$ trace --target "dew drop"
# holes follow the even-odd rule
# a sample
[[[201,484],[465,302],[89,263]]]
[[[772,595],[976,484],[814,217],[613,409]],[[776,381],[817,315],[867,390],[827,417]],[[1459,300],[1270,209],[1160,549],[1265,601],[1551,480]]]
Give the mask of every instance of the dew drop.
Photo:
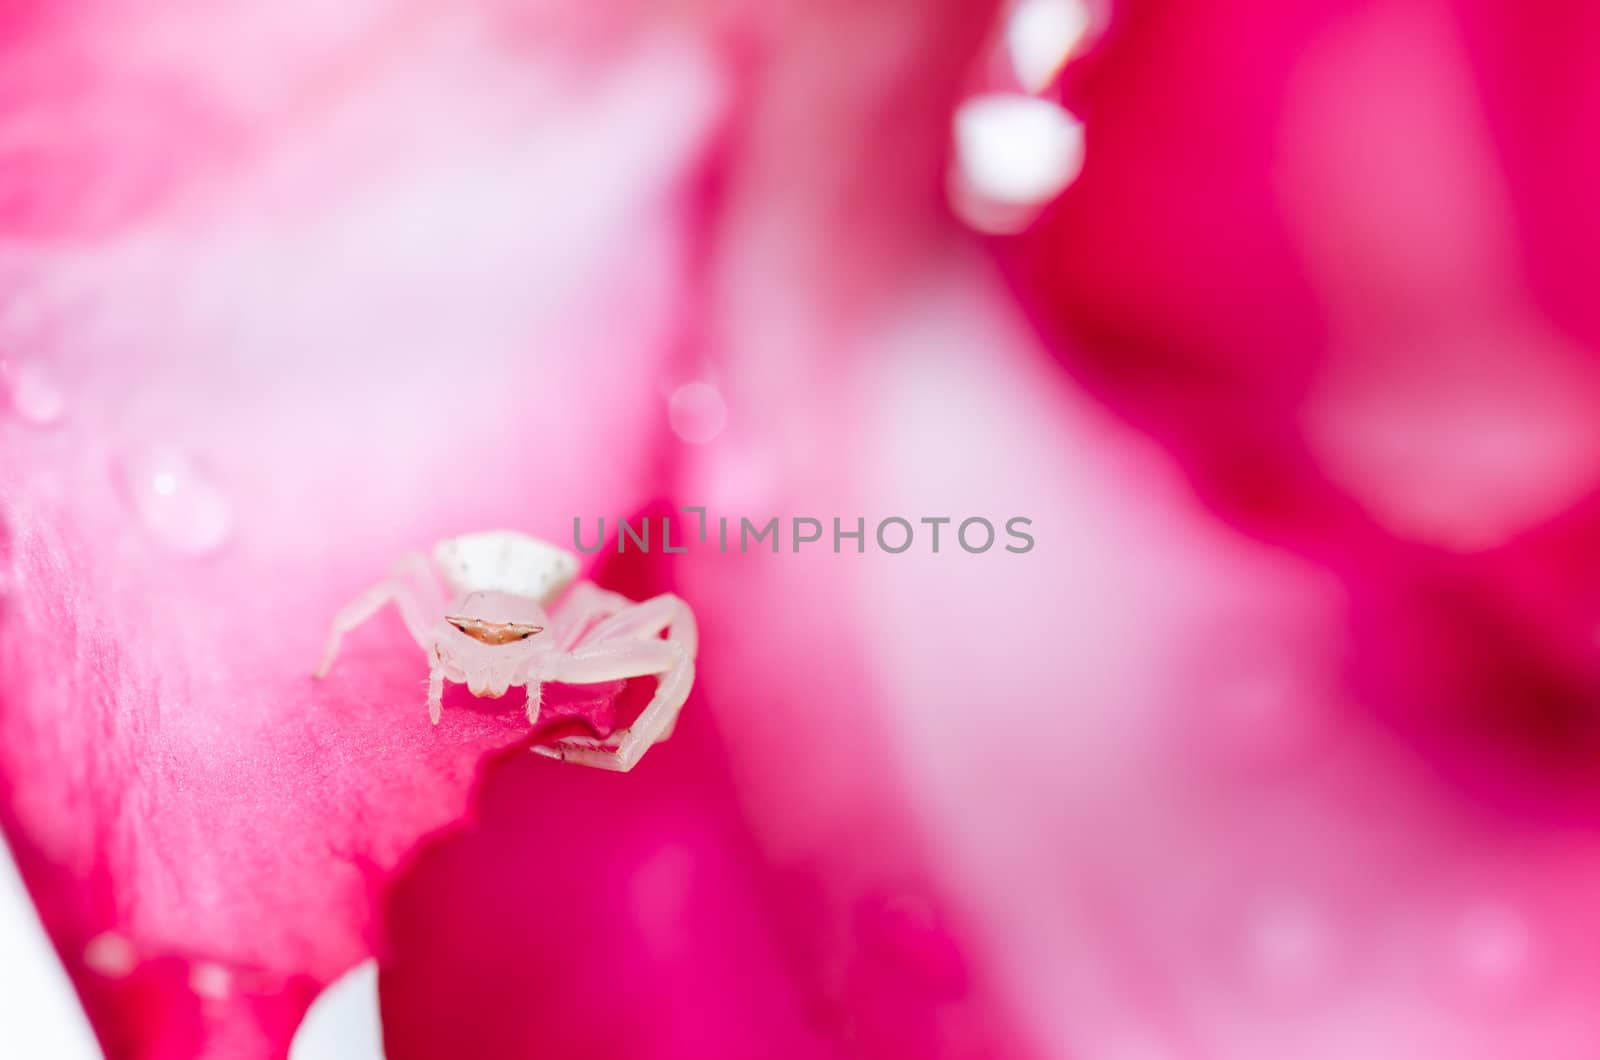
[[[54,381],[44,367],[32,361],[9,361],[0,366],[11,405],[18,416],[25,421],[40,426],[47,426],[57,422],[65,415],[66,401],[64,392]]]
[[[720,435],[726,423],[727,409],[720,391],[708,383],[696,381],[679,386],[669,398],[669,422],[675,434],[684,442],[695,445],[707,444]]]
[[[214,962],[202,961],[195,964],[190,970],[189,981],[190,989],[197,995],[203,998],[216,1001],[225,1000],[232,991],[232,973],[225,967]]]
[[[137,954],[131,941],[117,932],[107,931],[97,935],[85,945],[83,956],[85,965],[96,973],[109,978],[122,978],[129,974],[137,965]]]
[[[190,457],[175,448],[157,447],[144,452],[124,465],[125,484],[138,517],[148,532],[168,549],[190,555],[204,555],[217,551],[228,541],[233,529],[233,511],[227,499]]]

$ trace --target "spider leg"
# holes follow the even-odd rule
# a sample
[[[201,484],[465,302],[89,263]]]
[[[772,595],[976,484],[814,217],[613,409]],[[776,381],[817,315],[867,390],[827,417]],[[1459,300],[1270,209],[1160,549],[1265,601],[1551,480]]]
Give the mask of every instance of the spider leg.
[[[648,600],[627,607],[600,622],[584,640],[596,643],[623,638],[656,639],[665,631],[667,642],[680,644],[691,657],[697,652],[698,638],[697,626],[691,610],[682,599],[672,594],[662,594]]]
[[[583,581],[572,587],[552,614],[554,620],[553,641],[562,651],[570,651],[596,623],[632,606],[632,601],[617,593],[602,589],[591,582]]]
[[[574,585],[551,612],[550,642],[560,653],[570,652],[580,640],[588,640],[591,627],[618,612],[634,606],[628,598],[585,581]],[[519,682],[525,682],[527,691],[526,711],[529,724],[536,724],[542,704],[542,682],[557,679],[534,663],[519,676]]]
[[[358,597],[335,615],[322,661],[314,673],[319,678],[327,674],[336,658],[344,635],[370,619],[385,605],[392,602],[396,605],[410,634],[419,646],[426,647],[430,631],[432,608],[439,591],[424,558],[414,553],[399,563],[391,576]],[[416,561],[423,563],[426,578],[417,578]],[[425,587],[419,591],[416,581],[422,581]],[[404,579],[406,574],[412,574],[412,580]],[[440,612],[443,608],[443,603],[437,605]]]
[[[411,552],[400,558],[390,572],[392,578],[408,577],[414,589],[416,598],[424,613],[430,615],[442,615],[449,601],[449,594],[441,581],[436,567],[428,557],[418,552]]]
[[[570,684],[593,684],[663,673],[687,656],[681,646],[657,639],[653,640],[620,640],[584,646],[554,659],[543,672],[544,680]]]
[[[588,643],[557,663],[562,676],[550,679],[584,682],[660,674],[653,698],[630,727],[622,732],[615,750],[567,743],[551,748],[534,748],[540,753],[582,764],[624,772],[629,771],[654,744],[670,736],[693,683],[697,645],[697,628],[691,611],[681,599],[668,593],[630,607],[604,620],[585,639]],[[657,661],[667,661],[664,667],[633,672],[622,671]]]
[[[444,686],[444,671],[436,660],[430,670],[428,686],[428,704],[430,720],[434,725],[439,724],[442,714],[442,698]]]
[[[535,680],[530,680],[526,686],[526,716],[530,725],[536,724],[542,704],[542,682]]]
[[[615,768],[626,773],[652,746],[671,735],[682,707],[693,684],[695,664],[691,657],[684,656],[676,666],[661,677],[651,702],[624,734],[615,753]]]

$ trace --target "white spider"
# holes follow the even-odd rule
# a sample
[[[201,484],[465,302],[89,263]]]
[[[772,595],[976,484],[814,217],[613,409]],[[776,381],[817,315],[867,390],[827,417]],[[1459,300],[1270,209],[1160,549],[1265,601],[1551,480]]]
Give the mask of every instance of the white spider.
[[[466,684],[475,696],[500,697],[512,686],[527,686],[529,723],[539,716],[542,683],[590,684],[651,675],[659,676],[654,696],[633,724],[602,739],[574,736],[534,750],[567,761],[620,771],[630,770],[650,747],[669,736],[694,679],[697,631],[693,613],[680,598],[666,593],[638,603],[586,581],[572,586],[578,571],[577,557],[557,547],[511,530],[466,534],[438,543],[430,558],[414,552],[399,560],[388,579],[364,593],[334,617],[324,658],[315,675],[325,677],[337,656],[342,637],[391,602],[396,605],[408,629],[429,660],[428,704],[431,721],[440,722],[444,681]]]

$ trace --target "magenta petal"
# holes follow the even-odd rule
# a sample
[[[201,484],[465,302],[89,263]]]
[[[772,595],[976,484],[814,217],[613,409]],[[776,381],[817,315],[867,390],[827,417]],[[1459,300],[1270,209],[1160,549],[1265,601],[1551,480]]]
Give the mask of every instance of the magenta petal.
[[[770,884],[740,825],[722,756],[692,699],[666,754],[656,753],[625,777],[573,769],[517,753],[487,767],[472,823],[429,844],[398,886],[386,909],[388,945],[381,984],[386,1043],[391,1060],[452,1055],[509,1058],[537,1054],[631,1057],[826,1055],[772,926]],[[656,565],[636,555],[605,564],[599,577],[620,591],[640,597],[663,588]],[[669,508],[657,505],[645,511],[656,518]]]
[[[745,607],[729,607],[702,648],[701,661],[721,674],[719,702],[694,695],[673,739],[623,779],[512,754],[487,768],[472,823],[431,841],[398,885],[386,909],[389,947],[383,956],[382,1007],[390,1060],[454,1054],[510,1059],[535,1052],[617,1058],[873,1056],[1023,1056],[1004,1010],[966,962],[964,933],[933,905],[944,885],[928,873],[897,784],[874,778],[863,750],[791,764],[737,760],[709,715],[740,716],[763,728],[794,723],[796,710],[838,690],[856,666],[844,645],[828,679],[811,687],[725,683],[756,658],[743,638],[728,636]],[[802,853],[772,850],[772,814],[748,817],[749,800],[832,765],[829,785],[786,793],[796,808],[847,790],[854,799],[853,825],[818,821],[830,844]],[[665,589],[658,566],[636,556],[603,566],[603,580],[637,597]],[[859,687],[835,706],[861,712],[854,739],[868,738],[877,721]],[[783,628],[768,609],[759,629],[774,634]],[[771,778],[751,784],[752,770]]]
[[[491,770],[479,800],[477,826],[432,848],[410,873],[388,908],[392,944],[380,984],[390,1060],[458,1055],[492,1058],[539,1054],[632,1057],[825,1055],[768,922],[767,888],[727,801],[727,787],[711,772],[704,737],[687,714],[677,735],[624,779],[518,755]]]
[[[301,22],[284,34],[264,24],[239,55],[211,44],[199,15],[145,25],[171,47],[140,59],[194,96],[236,87],[262,112],[231,116],[251,145],[219,168],[184,168],[183,194],[135,195],[91,234],[8,192],[6,222],[4,359],[60,396],[54,415],[9,386],[0,410],[0,822],[103,1040],[115,1056],[185,1056],[203,1048],[271,1056],[319,986],[368,953],[378,933],[371,902],[420,837],[460,817],[481,756],[531,740],[520,699],[478,703],[427,723],[424,657],[391,614],[358,631],[326,681],[310,678],[334,610],[382,577],[402,552],[461,531],[505,526],[564,541],[574,515],[629,510],[643,497],[662,408],[656,376],[677,323],[671,249],[683,234],[675,197],[719,102],[707,59],[689,47],[620,44],[580,76],[530,59],[525,41],[464,51],[437,47],[474,17],[442,8],[368,37],[369,27]],[[104,151],[105,174],[148,157],[183,161],[187,132],[141,122],[118,125],[138,150],[90,136],[41,154],[36,180],[77,178],[80,151]],[[326,77],[302,84],[304,51],[337,53]],[[628,314],[595,312],[625,293]],[[611,707],[591,691],[590,715]]]

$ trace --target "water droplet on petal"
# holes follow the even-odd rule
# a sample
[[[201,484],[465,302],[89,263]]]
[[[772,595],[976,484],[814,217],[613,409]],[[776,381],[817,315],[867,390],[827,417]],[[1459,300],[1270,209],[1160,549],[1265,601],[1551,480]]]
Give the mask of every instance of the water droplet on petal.
[[[195,964],[190,970],[189,985],[196,995],[209,1000],[225,1000],[232,991],[232,973],[225,967],[214,962],[202,961]]]
[[[166,547],[183,554],[202,555],[215,552],[227,542],[233,530],[233,512],[227,498],[194,461],[181,451],[168,447],[157,447],[143,453],[124,465],[125,484],[138,517],[148,532]]]
[[[85,945],[83,956],[85,965],[92,971],[109,978],[122,978],[131,973],[138,963],[137,954],[131,941],[117,932],[107,931],[96,936]]]
[[[47,426],[60,420],[65,413],[66,401],[64,392],[52,379],[44,367],[32,361],[7,361],[3,367],[4,382],[13,409],[20,418],[35,425]]]
[[[669,398],[669,422],[675,434],[686,443],[700,445],[708,443],[720,435],[726,423],[727,409],[720,391],[710,384],[696,381],[679,386]]]

